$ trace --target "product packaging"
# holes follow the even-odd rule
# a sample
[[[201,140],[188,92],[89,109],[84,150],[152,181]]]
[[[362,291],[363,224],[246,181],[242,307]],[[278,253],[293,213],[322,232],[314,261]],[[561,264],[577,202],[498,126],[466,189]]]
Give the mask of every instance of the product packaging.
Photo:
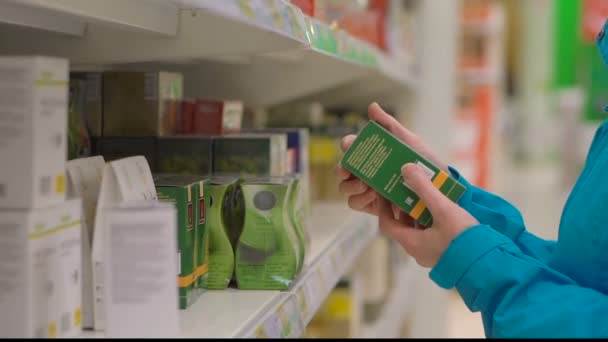
[[[196,175],[204,175],[212,173],[212,147],[213,141],[211,137],[180,136],[178,137],[167,137],[159,138],[157,144],[157,165],[156,170],[160,173],[185,174]]]
[[[371,120],[361,131],[351,146],[344,155],[341,161],[342,166],[362,181],[391,202],[395,204],[408,214],[424,227],[432,226],[432,217],[424,202],[406,184],[403,179],[401,169],[406,163],[414,163],[424,170],[433,184],[437,188],[452,201],[456,202],[465,191],[465,187],[453,178],[445,171],[440,169],[375,122]]]
[[[173,135],[176,131],[178,113],[182,98],[183,78],[181,74],[166,72],[154,72],[113,71],[104,73],[103,80],[103,137],[114,136],[158,136]]]
[[[94,225],[98,199],[105,162],[102,156],[83,158],[69,161],[66,166],[68,185],[67,195],[68,199],[81,199],[82,207],[81,233],[82,253],[82,327],[88,329],[94,328],[94,322],[92,256],[92,239],[94,232]]]
[[[105,258],[106,244],[104,228],[105,213],[106,207],[119,205],[126,202],[141,201],[157,201],[157,195],[149,165],[143,156],[135,156],[105,163],[98,200],[94,228],[92,253],[93,269],[94,303],[94,310],[95,330],[105,330],[106,302],[104,297],[105,285],[109,284],[104,277]],[[175,277],[173,283],[175,288]]]
[[[72,200],[42,209],[0,210],[0,250],[3,256],[0,260],[0,283],[2,287],[0,298],[0,338],[51,338],[76,337],[81,331],[82,314],[81,309],[81,239],[80,216],[81,204],[79,200]]]
[[[0,157],[3,162],[0,168],[0,207],[17,209],[30,208],[41,208],[65,202],[66,181],[65,176],[65,164],[67,157],[67,115],[68,93],[68,61],[64,59],[41,57],[0,57],[0,96],[2,104],[0,111]]]
[[[84,82],[85,86],[85,92],[82,115],[84,124],[87,130],[88,136],[98,137],[102,136],[102,126],[103,122],[102,118],[103,112],[103,107],[102,86],[103,76],[102,72],[70,72],[70,82],[75,81]]]
[[[157,146],[158,142],[156,138],[152,137],[103,137],[103,138],[94,138],[94,155],[102,155],[106,161],[112,161],[139,155],[144,156],[149,165],[152,170],[157,170]]]
[[[287,174],[287,139],[286,134],[250,134],[229,135],[214,138],[213,145],[213,167],[214,173],[223,173],[260,176],[283,176]]]
[[[218,135],[236,133],[240,132],[243,118],[243,103],[240,101],[197,99],[192,122],[193,126],[191,132],[195,134]]]
[[[179,305],[180,309],[185,309],[192,305],[200,295],[201,291],[196,290],[205,286],[208,274],[208,242],[205,225],[204,181],[199,178],[183,175],[154,174],[154,180],[158,195],[159,201],[173,204],[177,211],[177,230],[179,273],[178,271]]]
[[[271,178],[267,177],[246,179],[241,186],[245,203],[245,217],[243,229],[237,244],[235,259],[235,271],[237,284],[239,289],[252,290],[287,290],[295,278],[300,267],[301,242],[296,232],[288,206],[288,202],[291,181],[284,177]]]
[[[207,289],[220,290],[227,288],[233,278],[234,272],[234,248],[242,229],[244,217],[244,209],[239,182],[239,178],[228,176],[214,176],[210,178],[206,192],[206,226],[208,230],[209,238],[209,275],[207,281]]]
[[[181,134],[189,135],[193,133],[194,127],[194,113],[196,109],[196,100],[191,98],[190,98],[180,100],[180,111],[179,111],[177,124],[176,133]]]
[[[68,160],[90,156],[91,152],[91,140],[85,123],[84,110],[85,112],[86,90],[86,82],[83,80],[75,80],[71,79],[69,83],[68,125]]]
[[[104,235],[106,248],[104,252],[105,265],[103,275],[107,285],[103,289],[107,312],[105,337],[110,338],[174,338],[179,335],[178,296],[175,276],[178,272],[177,247],[176,210],[173,205],[151,201],[135,201],[105,208]]]

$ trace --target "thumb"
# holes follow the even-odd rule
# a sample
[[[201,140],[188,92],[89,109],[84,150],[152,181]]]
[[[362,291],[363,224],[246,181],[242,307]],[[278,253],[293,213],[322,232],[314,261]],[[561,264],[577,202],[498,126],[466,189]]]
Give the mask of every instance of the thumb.
[[[402,125],[398,122],[396,118],[390,115],[383,110],[378,103],[374,102],[368,108],[368,114],[369,118],[377,123],[393,134],[400,139],[407,143],[409,143],[416,138],[415,134],[407,129]]]
[[[402,172],[405,182],[420,198],[431,212],[433,212],[445,206],[446,202],[451,202],[448,198],[435,187],[427,173],[425,173],[417,164],[409,163],[402,168]]]

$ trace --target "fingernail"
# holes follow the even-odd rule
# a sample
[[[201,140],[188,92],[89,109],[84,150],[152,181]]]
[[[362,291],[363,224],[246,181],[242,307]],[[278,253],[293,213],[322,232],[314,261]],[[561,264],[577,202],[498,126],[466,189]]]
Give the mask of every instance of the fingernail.
[[[404,177],[404,178],[409,179],[411,176],[413,172],[415,172],[416,165],[415,167],[415,165],[411,163],[406,163],[402,168],[402,170],[401,170]]]

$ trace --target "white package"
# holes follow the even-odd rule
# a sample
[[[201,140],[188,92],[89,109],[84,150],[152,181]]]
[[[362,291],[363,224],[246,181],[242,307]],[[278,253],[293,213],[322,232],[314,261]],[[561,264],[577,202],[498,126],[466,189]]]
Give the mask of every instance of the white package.
[[[100,331],[105,329],[105,312],[104,289],[105,283],[104,276],[105,241],[104,234],[104,212],[106,208],[119,205],[123,203],[137,201],[157,201],[157,195],[150,168],[144,156],[134,156],[109,162],[105,164],[98,200],[94,228],[92,254],[93,270],[94,314],[94,329]]]
[[[179,295],[175,277],[178,273],[177,246],[177,221],[176,210],[173,205],[154,201],[147,201],[108,208],[104,213],[105,257],[104,278],[106,282],[104,297],[106,301],[106,323],[105,336],[109,338],[178,338],[179,328]]]
[[[81,235],[80,218],[81,204],[79,200],[73,200],[43,209],[29,210],[0,210],[0,289],[0,337],[27,338],[42,337],[74,337],[81,333]]]
[[[67,157],[67,114],[68,92],[68,61],[64,59],[44,57],[0,57],[0,158],[3,162],[0,168],[0,208],[22,209],[41,208],[65,201],[65,164]]]
[[[67,195],[69,199],[76,198],[82,199],[82,291],[82,326],[87,329],[94,328],[93,282],[92,267],[92,251],[91,249],[96,209],[105,161],[102,156],[96,156],[92,157],[72,160],[67,162],[66,168],[68,180],[68,186]]]

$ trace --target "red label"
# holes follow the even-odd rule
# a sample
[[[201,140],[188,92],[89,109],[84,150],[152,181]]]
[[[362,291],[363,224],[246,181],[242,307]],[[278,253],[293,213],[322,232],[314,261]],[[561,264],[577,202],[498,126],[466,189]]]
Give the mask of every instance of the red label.
[[[201,198],[199,201],[199,224],[204,224],[205,222],[205,203],[204,198]]]
[[[222,127],[223,103],[219,101],[202,100],[198,100],[196,104],[196,108],[193,115],[193,133],[198,134],[207,134],[211,135],[216,134],[222,134]]]
[[[188,230],[191,230],[193,227],[193,205],[191,201],[189,204],[188,202]]]

